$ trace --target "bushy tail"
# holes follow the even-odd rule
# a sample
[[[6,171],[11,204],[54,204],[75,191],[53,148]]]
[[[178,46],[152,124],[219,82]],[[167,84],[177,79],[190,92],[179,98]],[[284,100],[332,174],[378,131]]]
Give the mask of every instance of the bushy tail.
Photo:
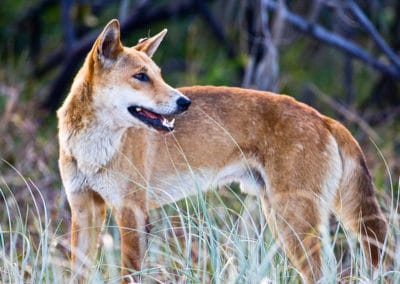
[[[347,129],[339,123],[329,118],[325,118],[325,122],[338,143],[340,155],[342,160],[343,174],[341,181],[340,186],[335,199],[335,209],[337,214],[343,222],[346,228],[349,228],[357,234],[362,242],[365,253],[374,267],[378,266],[380,257],[387,232],[387,224],[386,219],[380,209],[375,196],[373,183],[365,161],[364,156],[358,144]]]

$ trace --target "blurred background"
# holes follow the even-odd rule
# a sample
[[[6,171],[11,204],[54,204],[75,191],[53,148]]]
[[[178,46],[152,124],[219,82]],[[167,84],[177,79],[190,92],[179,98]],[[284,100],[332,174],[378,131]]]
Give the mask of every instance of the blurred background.
[[[2,0],[0,7],[0,185],[4,201],[0,199],[0,207],[5,205],[10,192],[23,211],[33,206],[30,202],[41,194],[45,202],[33,205],[47,207],[54,227],[68,228],[69,213],[59,176],[57,163],[58,155],[56,111],[68,92],[71,82],[95,39],[109,19],[118,18],[121,23],[121,37],[125,46],[135,45],[140,38],[156,34],[165,27],[169,31],[153,60],[161,67],[166,82],[175,87],[200,84],[239,86],[288,94],[314,107],[323,113],[339,120],[349,128],[364,149],[368,163],[379,191],[397,190],[400,171],[400,0],[353,1],[349,0],[275,0],[176,0],[172,1],[128,0],[113,1],[107,0]],[[0,211],[0,221],[7,216]]]

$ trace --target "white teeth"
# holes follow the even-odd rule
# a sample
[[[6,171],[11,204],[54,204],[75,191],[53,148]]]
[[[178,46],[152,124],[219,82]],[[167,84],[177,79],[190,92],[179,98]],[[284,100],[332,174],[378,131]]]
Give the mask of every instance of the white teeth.
[[[140,107],[136,107],[136,111],[139,112],[143,109]]]
[[[168,121],[165,117],[162,122],[163,126],[167,127],[168,128],[172,128],[174,127],[175,119],[173,119],[170,121]]]

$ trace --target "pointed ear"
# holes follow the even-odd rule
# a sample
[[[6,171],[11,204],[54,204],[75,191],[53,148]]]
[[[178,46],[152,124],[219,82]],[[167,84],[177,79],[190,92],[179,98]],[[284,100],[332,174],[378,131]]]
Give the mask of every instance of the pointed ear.
[[[134,48],[139,51],[145,52],[149,57],[152,57],[155,52],[162,41],[167,32],[167,29],[165,29],[153,37],[144,39],[140,41],[139,42]]]
[[[97,56],[100,61],[106,66],[115,60],[118,55],[123,49],[122,44],[120,40],[120,26],[118,20],[112,19],[106,26],[103,31],[97,39],[95,43]]]

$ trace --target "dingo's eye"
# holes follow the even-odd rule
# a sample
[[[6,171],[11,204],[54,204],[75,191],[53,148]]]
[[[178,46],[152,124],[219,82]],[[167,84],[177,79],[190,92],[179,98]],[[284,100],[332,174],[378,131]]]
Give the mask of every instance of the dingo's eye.
[[[142,72],[138,73],[132,76],[136,79],[140,81],[147,82],[150,80],[147,74],[146,74]]]

